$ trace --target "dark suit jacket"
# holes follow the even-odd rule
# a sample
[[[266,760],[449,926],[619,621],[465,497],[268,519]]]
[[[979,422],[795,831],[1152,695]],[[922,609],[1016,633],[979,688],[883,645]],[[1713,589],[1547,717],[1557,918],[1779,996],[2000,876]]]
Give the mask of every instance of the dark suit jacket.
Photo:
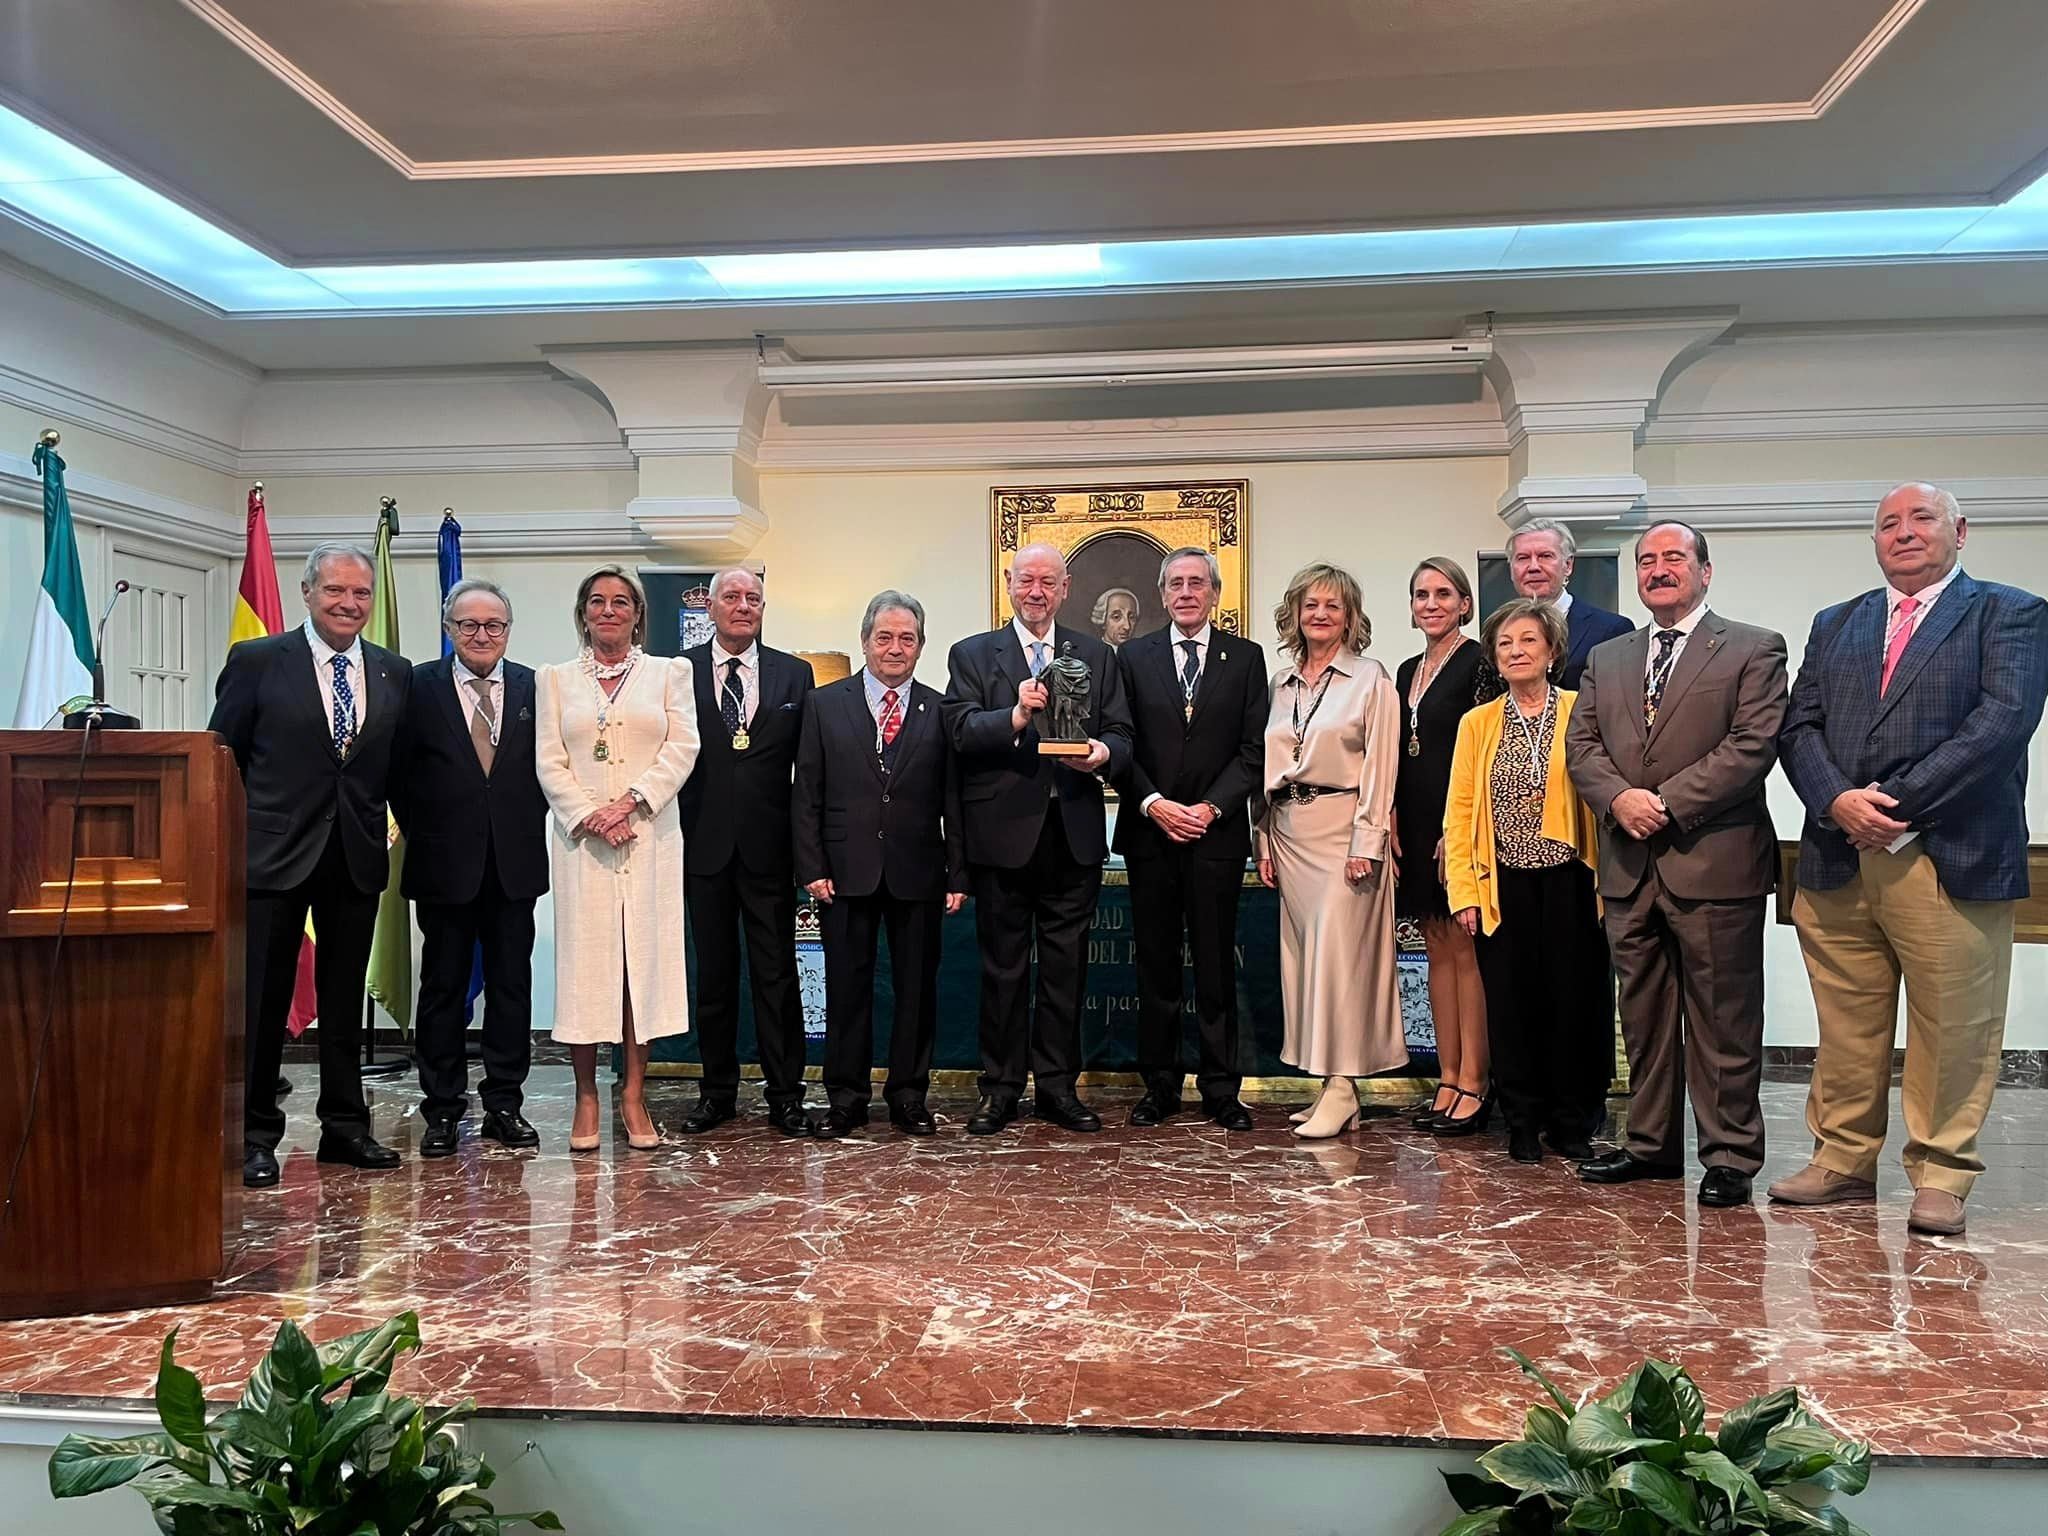
[[[1012,624],[956,642],[948,656],[949,680],[943,706],[948,735],[959,757],[966,856],[971,863],[1019,869],[1031,859],[1046,813],[1049,791],[1055,792],[1071,852],[1083,863],[1101,863],[1108,855],[1102,780],[1121,781],[1130,761],[1132,728],[1114,652],[1100,639],[1056,624],[1049,637],[1054,658],[1068,642],[1092,675],[1088,735],[1103,742],[1111,754],[1099,777],[1060,766],[1038,754],[1039,734],[1035,720],[1020,737],[1013,738],[1010,713],[1030,670]]]
[[[760,644],[760,695],[748,726],[749,747],[736,752],[722,720],[719,694],[725,657],[709,640],[683,653],[692,664],[700,743],[696,765],[678,800],[689,874],[719,874],[734,856],[753,874],[794,875],[790,836],[793,769],[808,697],[815,683],[809,662]]]
[[[482,887],[487,847],[493,853],[501,892],[511,899],[533,899],[548,890],[547,803],[538,783],[535,750],[535,678],[531,668],[505,661],[499,744],[488,777],[482,772],[451,674],[461,663],[448,656],[414,668],[409,689],[402,755],[392,763],[389,801],[408,842],[401,889],[410,901],[452,905],[474,900]]]
[[[309,643],[302,627],[233,645],[216,683],[216,702],[209,725],[234,752],[244,783],[247,804],[249,888],[278,891],[300,885],[311,876],[337,823],[353,883],[363,892],[382,891],[389,879],[387,784],[395,740],[401,735],[411,669],[405,657],[363,641],[364,686],[363,723],[345,760],[336,754]]]
[[[1604,642],[1633,632],[1635,626],[1625,616],[1600,608],[1576,596],[1567,614],[1568,636],[1565,663],[1558,682],[1560,689],[1579,691],[1588,658],[1594,648]]]
[[[1191,719],[1185,716],[1177,633],[1171,624],[1125,643],[1116,657],[1135,732],[1130,768],[1118,785],[1121,801],[1112,847],[1127,859],[1161,856],[1181,848],[1139,809],[1153,793],[1184,804],[1214,803],[1223,814],[1189,849],[1198,857],[1243,862],[1251,852],[1249,801],[1263,770],[1264,734],[1269,712],[1269,682],[1262,647],[1214,628]]]
[[[1958,573],[1914,633],[1882,698],[1879,693],[1887,618],[1885,589],[1879,588],[1816,616],[1779,744],[1788,777],[1807,809],[1799,867],[1800,884],[1816,890],[1838,889],[1858,872],[1859,858],[1845,834],[1825,818],[1840,792],[1873,784],[1899,802],[1889,814],[1917,829],[1947,894],[1959,900],[2015,900],[2027,896],[2026,754],[2048,691],[2048,603],[2031,593]]]
[[[886,774],[876,751],[876,723],[868,707],[863,673],[816,690],[806,710],[795,770],[792,829],[797,882],[804,884],[830,877],[839,896],[862,897],[882,891],[903,900],[933,900],[968,889],[959,812],[957,763],[946,737],[938,692],[913,680],[903,704],[903,720]]]
[[[1602,894],[1619,899],[1635,893],[1653,862],[1663,885],[1683,900],[1726,901],[1765,895],[1774,889],[1777,870],[1775,833],[1764,794],[1787,704],[1786,643],[1776,632],[1727,621],[1710,610],[1703,614],[1668,676],[1654,728],[1644,727],[1644,697],[1653,630],[1646,628],[1600,644],[1591,654],[1567,731],[1567,760],[1573,783],[1600,820],[1599,871]],[[1628,835],[1610,813],[1614,800],[1629,787],[1658,792],[1672,815],[1666,827],[1645,842]]]

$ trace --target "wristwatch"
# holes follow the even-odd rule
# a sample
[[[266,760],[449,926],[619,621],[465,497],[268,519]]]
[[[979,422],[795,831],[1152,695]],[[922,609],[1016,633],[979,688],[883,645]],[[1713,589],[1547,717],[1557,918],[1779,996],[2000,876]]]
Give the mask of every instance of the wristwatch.
[[[1201,803],[1207,807],[1212,813],[1212,820],[1220,821],[1223,813],[1220,807],[1213,802],[1205,801]]]
[[[630,787],[627,792],[628,796],[636,803],[640,810],[651,814],[651,805],[647,798],[638,787]]]

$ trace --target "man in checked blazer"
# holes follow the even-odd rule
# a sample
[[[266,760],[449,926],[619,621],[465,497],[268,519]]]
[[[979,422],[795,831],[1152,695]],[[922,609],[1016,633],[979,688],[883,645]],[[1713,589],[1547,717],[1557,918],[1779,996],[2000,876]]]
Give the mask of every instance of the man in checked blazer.
[[[300,587],[308,616],[303,626],[232,646],[216,684],[216,703],[208,725],[232,749],[245,786],[247,824],[245,1186],[267,1189],[280,1181],[275,1152],[287,1124],[276,1095],[283,1042],[308,912],[314,919],[320,1072],[318,1161],[375,1170],[398,1167],[399,1156],[373,1139],[359,1066],[365,983],[379,900],[389,876],[387,781],[402,727],[411,674],[406,658],[360,639],[375,597],[376,570],[369,554],[350,543],[322,543],[310,551]]]
[[[1680,1178],[1684,1167],[1684,1105],[1689,1089],[1704,1172],[1698,1200],[1709,1207],[1746,1204],[1766,1150],[1759,1094],[1763,1061],[1765,905],[1776,879],[1776,838],[1764,794],[1787,704],[1786,642],[1774,631],[1731,622],[1706,607],[1712,572],[1705,535],[1686,524],[1666,521],[1647,528],[1635,547],[1636,582],[1653,627],[1606,641],[1591,652],[1566,736],[1572,782],[1599,818],[1599,877],[1632,1086],[1625,1147],[1580,1165],[1580,1177],[1593,1184]]]
[[[1908,1028],[1902,1099],[1907,1138],[1902,1161],[1915,1190],[1908,1227],[1937,1235],[1963,1231],[1965,1199],[1983,1166],[1976,1142],[1996,1085],[2007,1005],[2016,901],[2028,895],[2025,758],[2048,692],[2048,602],[2019,589],[1972,579],[1958,564],[1968,527],[1952,494],[1936,486],[1909,482],[1886,495],[1877,511],[1873,538],[1886,585],[1816,616],[1779,745],[1789,779],[1807,808],[1793,915],[1817,1004],[1820,1042],[1806,1114],[1817,1145],[1808,1168],[1771,1186],[1772,1199],[1799,1205],[1871,1200],[1885,1129],[1899,984],[1903,977]]]
[[[1229,1130],[1251,1130],[1252,1118],[1241,1101],[1235,947],[1240,892],[1251,846],[1249,800],[1262,772],[1269,694],[1265,655],[1258,644],[1217,630],[1210,621],[1222,588],[1216,560],[1205,548],[1174,549],[1162,562],[1159,589],[1171,623],[1123,644],[1116,658],[1133,719],[1134,746],[1112,844],[1127,862],[1139,983],[1138,1058],[1147,1091],[1130,1113],[1133,1126],[1156,1126],[1180,1112],[1182,1087],[1183,942],[1191,958],[1196,1005],[1197,1085],[1204,1116]]]

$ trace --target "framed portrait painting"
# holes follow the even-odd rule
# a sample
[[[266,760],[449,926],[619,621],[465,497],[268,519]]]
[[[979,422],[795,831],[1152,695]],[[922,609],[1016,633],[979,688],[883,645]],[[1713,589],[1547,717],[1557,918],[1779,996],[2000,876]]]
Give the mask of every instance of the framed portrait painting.
[[[1071,586],[1059,618],[1071,628],[1088,630],[1115,646],[1168,622],[1159,594],[1159,565],[1166,553],[1180,547],[1202,548],[1215,556],[1223,582],[1214,624],[1225,633],[1245,634],[1248,615],[1248,481],[1232,480],[1069,487],[998,487],[991,489],[993,626],[1011,620],[1006,577],[1017,550],[1034,543],[1049,544],[1065,555]]]

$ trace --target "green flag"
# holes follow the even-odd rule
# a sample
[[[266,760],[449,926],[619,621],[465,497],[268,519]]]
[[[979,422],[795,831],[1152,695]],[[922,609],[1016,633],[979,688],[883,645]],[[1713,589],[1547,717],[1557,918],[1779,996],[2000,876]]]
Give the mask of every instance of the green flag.
[[[410,1027],[412,1003],[412,933],[409,904],[401,893],[404,846],[394,819],[389,828],[390,854],[389,880],[381,897],[366,982],[368,994],[404,1029]],[[389,497],[383,499],[375,543],[375,593],[372,612],[364,631],[364,640],[400,653],[397,597],[391,555],[391,541],[398,531],[397,502]],[[387,701],[388,707],[404,709],[404,700]]]
[[[65,705],[91,698],[93,649],[80,563],[64,479],[64,463],[52,442],[37,442],[32,461],[42,475],[45,555],[31,626],[27,659],[13,722],[14,729],[43,729]]]

